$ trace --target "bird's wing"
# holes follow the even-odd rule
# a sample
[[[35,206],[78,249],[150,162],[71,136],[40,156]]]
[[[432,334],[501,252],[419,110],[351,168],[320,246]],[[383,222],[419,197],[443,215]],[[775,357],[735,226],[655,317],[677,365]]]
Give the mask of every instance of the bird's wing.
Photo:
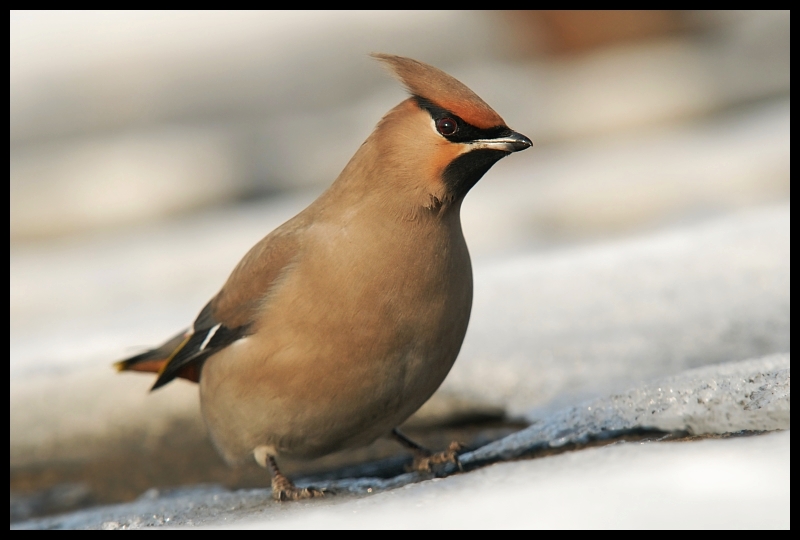
[[[247,335],[264,304],[264,300],[297,255],[300,244],[297,240],[296,228],[284,226],[274,231],[254,246],[238,264],[221,290],[201,311],[190,329],[175,336],[161,346],[115,364],[119,370],[158,371],[158,377],[151,390],[157,389],[178,377],[198,381],[202,364],[207,358]]]

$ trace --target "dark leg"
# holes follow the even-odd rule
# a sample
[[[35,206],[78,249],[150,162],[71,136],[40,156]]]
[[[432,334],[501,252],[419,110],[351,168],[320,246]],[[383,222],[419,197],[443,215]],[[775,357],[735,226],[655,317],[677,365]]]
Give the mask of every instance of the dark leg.
[[[266,455],[266,463],[272,478],[272,494],[273,498],[279,501],[298,500],[321,497],[325,494],[321,491],[313,488],[298,488],[285,476],[281,473],[272,455]]]
[[[433,454],[433,452],[410,439],[404,435],[396,428],[391,431],[392,437],[403,446],[408,449],[415,454],[422,454],[426,456],[429,456]]]
[[[456,442],[451,442],[447,450],[442,452],[435,453],[411,440],[395,428],[391,433],[392,437],[403,446],[411,451],[414,456],[414,461],[411,467],[413,471],[431,472],[433,465],[448,463],[455,463],[459,468],[459,470],[463,470],[460,462],[458,459],[458,452],[463,449],[463,444]]]

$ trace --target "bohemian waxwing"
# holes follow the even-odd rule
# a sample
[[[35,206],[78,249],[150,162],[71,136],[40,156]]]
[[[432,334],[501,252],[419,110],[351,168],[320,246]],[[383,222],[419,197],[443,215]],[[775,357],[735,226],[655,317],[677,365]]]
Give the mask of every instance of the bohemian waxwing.
[[[159,373],[153,390],[179,377],[199,382],[202,413],[214,444],[226,461],[233,463],[253,457],[272,474],[273,496],[280,500],[308,498],[321,494],[313,488],[296,488],[277,468],[275,456],[314,458],[343,449],[364,445],[389,434],[414,452],[420,465],[455,459],[456,446],[434,455],[404,437],[396,428],[425,403],[446,377],[458,354],[467,329],[472,300],[471,262],[460,224],[460,208],[465,195],[498,159],[533,145],[528,138],[508,128],[502,118],[466,86],[439,69],[408,58],[375,53],[412,94],[384,116],[329,189],[304,210],[266,236],[245,255],[222,288],[201,311],[191,327],[158,347],[116,364],[118,369]]]

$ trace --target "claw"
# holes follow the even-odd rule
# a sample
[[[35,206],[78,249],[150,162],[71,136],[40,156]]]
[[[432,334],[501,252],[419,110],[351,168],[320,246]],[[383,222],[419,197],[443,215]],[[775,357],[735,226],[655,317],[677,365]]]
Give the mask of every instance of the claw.
[[[281,501],[293,501],[323,497],[325,496],[324,491],[314,488],[300,488],[293,486],[286,486],[288,487],[277,488],[273,487],[272,495],[274,500]]]
[[[292,483],[289,479],[280,472],[273,456],[265,454],[264,464],[268,466],[272,475],[272,480],[271,484],[272,490],[272,498],[278,501],[294,501],[322,497],[325,495],[324,490],[317,489],[312,487],[299,488]]]
[[[433,466],[446,463],[454,463],[463,473],[463,467],[458,457],[458,453],[465,447],[461,443],[454,441],[449,445],[447,450],[440,452],[427,455],[417,455],[411,467],[411,471],[432,472]]]

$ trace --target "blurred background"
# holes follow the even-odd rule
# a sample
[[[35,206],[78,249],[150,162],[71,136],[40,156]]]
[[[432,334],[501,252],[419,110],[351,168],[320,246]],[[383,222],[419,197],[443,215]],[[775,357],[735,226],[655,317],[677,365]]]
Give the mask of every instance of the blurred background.
[[[250,245],[300,210],[331,183],[383,114],[404,97],[404,92],[367,53],[378,51],[410,56],[442,68],[472,88],[515,129],[534,140],[534,149],[498,163],[467,197],[462,212],[465,234],[475,261],[477,285],[481,268],[522,256],[602,244],[755,209],[786,209],[789,200],[790,20],[789,11],[308,12],[10,12],[10,451],[12,520],[90,505],[131,499],[151,487],[210,482],[232,486],[269,484],[264,472],[227,472],[204,437],[194,386],[179,382],[148,397],[149,377],[113,374],[109,363],[157,342],[188,325]],[[455,418],[490,419],[499,430],[520,421],[500,397],[473,408],[467,394],[453,391],[421,413],[418,426],[452,426]],[[526,393],[525,407],[543,407],[566,399],[559,385]],[[383,456],[391,451],[378,448],[358,458]],[[761,349],[787,349],[787,339]],[[576,396],[595,391],[587,382]],[[585,379],[597,378],[581,363]]]

